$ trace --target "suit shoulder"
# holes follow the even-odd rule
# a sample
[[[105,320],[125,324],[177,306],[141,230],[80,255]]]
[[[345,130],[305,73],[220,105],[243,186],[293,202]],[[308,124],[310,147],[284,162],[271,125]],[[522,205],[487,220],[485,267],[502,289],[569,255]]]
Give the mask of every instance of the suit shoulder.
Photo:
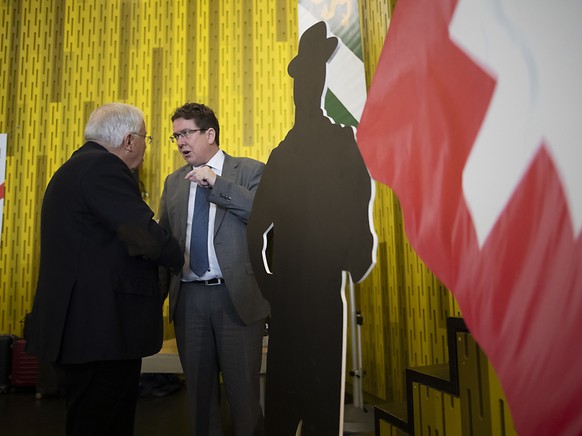
[[[118,157],[104,149],[90,149],[82,148],[74,152],[71,156],[57,171],[54,175],[67,174],[75,174],[80,177],[87,175],[104,174],[111,172],[118,173],[120,171],[130,173],[126,164]]]
[[[265,165],[264,163],[252,158],[244,157],[230,157],[233,159],[237,162],[237,164],[243,168],[256,169],[262,169]]]

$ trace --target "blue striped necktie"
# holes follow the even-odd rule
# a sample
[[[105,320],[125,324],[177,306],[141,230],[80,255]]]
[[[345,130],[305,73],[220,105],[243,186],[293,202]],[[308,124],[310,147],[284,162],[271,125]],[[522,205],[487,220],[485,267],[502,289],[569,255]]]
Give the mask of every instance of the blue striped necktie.
[[[208,234],[209,212],[209,203],[208,198],[210,190],[198,186],[196,189],[194,209],[192,223],[190,247],[190,267],[193,272],[200,277],[209,269],[208,252]]]

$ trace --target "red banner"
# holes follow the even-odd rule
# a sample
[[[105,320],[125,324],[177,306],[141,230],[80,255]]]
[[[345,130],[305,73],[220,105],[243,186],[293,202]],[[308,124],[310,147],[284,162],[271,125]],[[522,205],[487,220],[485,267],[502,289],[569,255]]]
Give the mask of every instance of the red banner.
[[[2,231],[3,225],[3,215],[5,192],[5,181],[6,161],[7,149],[6,151],[7,143],[7,134],[0,134],[0,244],[1,242]]]
[[[545,1],[399,0],[356,135],[362,155],[374,178],[392,188],[401,202],[407,236],[412,246],[435,275],[454,293],[469,329],[495,368],[509,403],[517,432],[521,435],[582,434],[582,259],[580,230],[582,223],[582,143],[582,46],[582,3],[575,0]]]

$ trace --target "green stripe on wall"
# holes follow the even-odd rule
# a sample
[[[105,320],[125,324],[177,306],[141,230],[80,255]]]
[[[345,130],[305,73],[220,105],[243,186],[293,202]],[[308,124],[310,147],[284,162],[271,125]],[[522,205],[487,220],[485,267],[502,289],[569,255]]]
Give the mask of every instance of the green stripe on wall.
[[[349,111],[335,95],[332,91],[328,90],[325,96],[325,109],[328,114],[333,114],[333,118],[335,123],[357,127],[359,123],[352,115]]]

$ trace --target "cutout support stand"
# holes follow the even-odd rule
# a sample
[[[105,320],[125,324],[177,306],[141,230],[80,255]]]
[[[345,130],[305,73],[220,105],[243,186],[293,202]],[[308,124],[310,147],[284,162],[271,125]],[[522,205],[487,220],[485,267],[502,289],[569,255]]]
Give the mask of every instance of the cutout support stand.
[[[349,280],[349,308],[350,314],[349,323],[351,342],[351,347],[352,369],[350,372],[353,382],[353,404],[345,404],[344,415],[344,434],[355,433],[370,432],[374,430],[374,416],[369,407],[364,404],[363,397],[362,379],[363,375],[362,365],[361,334],[361,326],[364,320],[357,306],[353,280],[348,272]]]

